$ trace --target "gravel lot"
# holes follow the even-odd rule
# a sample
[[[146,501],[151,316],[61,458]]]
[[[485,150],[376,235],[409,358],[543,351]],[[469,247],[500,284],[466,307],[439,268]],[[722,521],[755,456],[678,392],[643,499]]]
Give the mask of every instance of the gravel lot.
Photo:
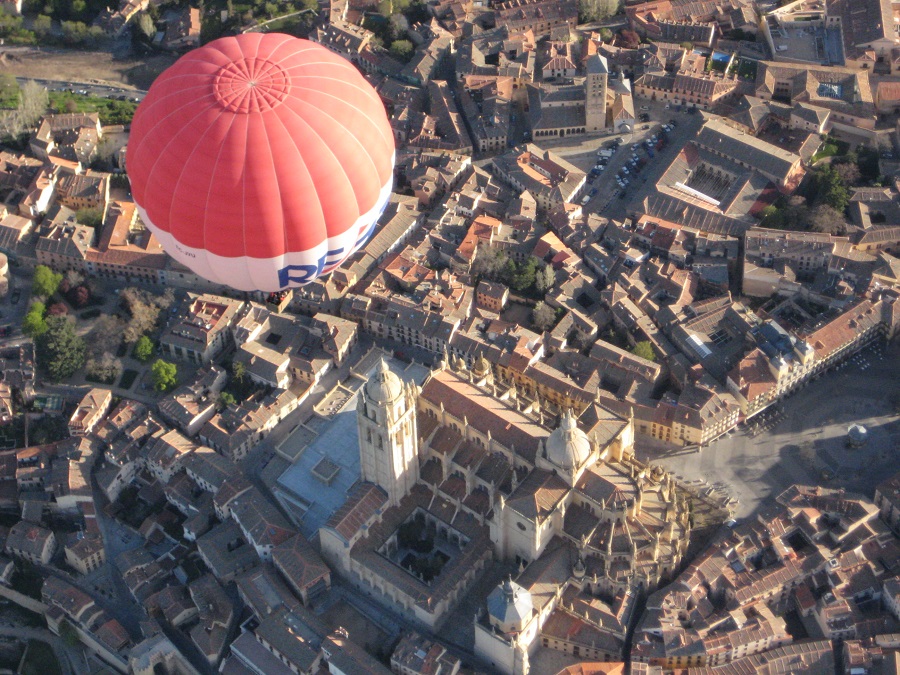
[[[7,47],[0,49],[0,72],[8,72],[20,77],[78,82],[90,82],[94,80],[119,86],[146,89],[161,72],[176,60],[173,55],[156,55],[143,59],[116,60],[109,52],[40,48]]]

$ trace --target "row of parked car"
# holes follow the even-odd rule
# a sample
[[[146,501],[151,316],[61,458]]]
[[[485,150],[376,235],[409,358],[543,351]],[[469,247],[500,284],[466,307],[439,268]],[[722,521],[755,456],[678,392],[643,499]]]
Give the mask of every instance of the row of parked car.
[[[623,197],[627,187],[646,164],[655,154],[665,146],[668,134],[674,129],[677,123],[674,119],[667,124],[662,125],[659,131],[641,143],[634,143],[631,148],[632,155],[616,176],[616,181],[619,189],[615,191],[615,196]],[[597,164],[589,171],[589,179],[594,182],[605,170],[609,161],[619,149],[622,143],[621,138],[615,138],[597,151]],[[595,185],[581,200],[581,205],[586,205],[599,191]],[[646,152],[646,157],[641,156],[637,153],[642,149]]]

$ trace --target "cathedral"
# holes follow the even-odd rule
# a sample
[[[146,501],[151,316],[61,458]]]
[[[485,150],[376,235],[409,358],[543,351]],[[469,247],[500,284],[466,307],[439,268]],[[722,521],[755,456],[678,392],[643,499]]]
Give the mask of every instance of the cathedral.
[[[597,660],[620,660],[628,622],[636,598],[674,576],[686,549],[690,532],[689,508],[669,473],[640,464],[633,456],[633,423],[594,402],[577,417],[569,411],[550,417],[537,404],[494,382],[489,363],[482,356],[470,366],[460,359],[440,364],[420,386],[404,381],[382,362],[360,391],[357,408],[361,475],[345,502],[319,531],[322,553],[338,573],[379,602],[435,631],[494,559],[517,571],[494,590],[474,619],[476,653],[500,672],[522,674],[529,672],[529,656],[542,646]]]

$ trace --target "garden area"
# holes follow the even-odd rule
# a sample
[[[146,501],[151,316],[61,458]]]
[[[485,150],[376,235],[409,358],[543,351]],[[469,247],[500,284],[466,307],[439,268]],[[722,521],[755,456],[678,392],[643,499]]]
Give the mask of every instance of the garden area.
[[[139,374],[139,372],[132,369],[125,369],[123,372],[118,385],[122,389],[130,389],[137,378]]]
[[[240,361],[233,361],[227,368],[230,372],[226,385],[220,395],[220,406],[225,406],[244,402],[267,391],[267,387],[256,382],[246,373],[246,365]]]
[[[0,109],[14,110],[18,107],[20,99],[20,89],[15,76],[9,73],[0,73]]]
[[[816,163],[820,158],[839,156],[845,156],[849,149],[849,143],[828,137],[818,151],[811,157],[811,163]]]
[[[59,415],[48,414],[41,416],[30,416],[29,421],[27,444],[26,442],[25,423],[24,415],[18,414],[8,423],[0,428],[0,450],[5,450],[52,443],[69,437],[67,419]]]
[[[24,658],[21,665],[21,675],[59,675],[61,671],[59,663],[50,645],[42,641],[36,640],[29,640]]]
[[[556,282],[556,275],[551,266],[538,262],[535,258],[530,256],[524,262],[518,263],[509,257],[501,250],[489,248],[485,250],[480,249],[472,265],[472,273],[475,278],[475,286],[483,278],[501,282],[515,292],[532,299],[541,300]]]
[[[138,104],[131,100],[122,100],[83,95],[69,92],[49,92],[50,107],[53,111],[59,113],[99,113],[101,125],[130,125]]]
[[[32,564],[26,561],[18,561],[12,578],[11,585],[12,589],[29,597],[39,600],[41,599],[41,591],[44,580],[43,576],[36,570]]]
[[[389,557],[394,562],[427,584],[439,575],[444,567],[458,550],[456,545],[438,534],[433,524],[427,523],[423,514],[419,513],[401,525],[397,532],[397,547]]]
[[[849,224],[844,212],[850,203],[853,187],[881,187],[888,179],[880,175],[879,155],[876,149],[865,146],[858,146],[855,151],[845,142],[826,135],[822,146],[812,159],[830,159],[820,163],[811,170],[798,191],[791,197],[781,196],[760,212],[761,227],[798,231],[812,231],[841,236],[847,233]]]
[[[737,64],[737,74],[742,79],[750,81],[755,81],[758,66],[758,62],[751,60],[741,58]]]

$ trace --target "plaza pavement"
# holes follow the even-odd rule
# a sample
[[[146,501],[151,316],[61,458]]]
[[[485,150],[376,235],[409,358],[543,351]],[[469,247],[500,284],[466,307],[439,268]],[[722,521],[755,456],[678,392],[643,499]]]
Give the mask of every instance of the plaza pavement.
[[[661,465],[674,473],[679,480],[694,486],[717,489],[716,494],[738,501],[731,504],[736,519],[750,516],[792,484],[819,484],[832,488],[843,488],[872,498],[877,483],[900,470],[900,420],[891,401],[892,395],[900,397],[900,344],[895,343],[878,353],[884,346],[880,343],[875,349],[867,349],[844,367],[826,373],[783,401],[784,417],[770,429],[754,436],[745,429],[736,430],[698,451],[663,449],[659,444],[638,440],[635,448],[640,459]],[[870,438],[863,448],[846,448],[846,430],[854,422],[867,426]]]

